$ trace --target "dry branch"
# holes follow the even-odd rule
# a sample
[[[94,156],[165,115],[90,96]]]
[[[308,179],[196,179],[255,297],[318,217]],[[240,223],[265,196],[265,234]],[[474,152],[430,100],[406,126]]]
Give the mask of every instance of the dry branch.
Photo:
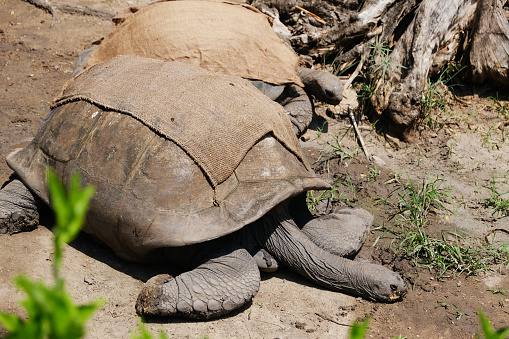
[[[314,313],[319,317],[323,319],[334,323],[338,325],[347,327],[351,327],[351,325],[347,324],[341,323],[333,319],[332,318],[332,317],[316,312]]]
[[[57,9],[65,13],[82,15],[86,15],[93,16],[105,19],[110,20],[115,16],[115,12],[98,8],[68,4],[53,4],[39,0],[23,0],[37,7],[45,10],[53,16],[51,26],[53,26],[55,22],[60,22],[60,19],[56,11]]]

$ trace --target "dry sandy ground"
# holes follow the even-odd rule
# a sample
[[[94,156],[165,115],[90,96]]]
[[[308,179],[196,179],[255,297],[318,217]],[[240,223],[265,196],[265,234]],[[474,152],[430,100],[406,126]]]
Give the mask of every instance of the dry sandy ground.
[[[252,303],[232,314],[214,321],[194,322],[177,319],[150,321],[146,326],[153,331],[164,330],[171,338],[197,338],[205,336],[212,338],[345,338],[351,321],[368,315],[372,318],[369,334],[370,338],[389,338],[400,335],[412,338],[471,338],[479,329],[476,311],[483,308],[497,328],[509,324],[509,293],[493,294],[488,288],[509,289],[508,267],[495,265],[492,271],[473,277],[458,276],[438,282],[434,274],[414,266],[382,248],[373,248],[367,244],[356,259],[382,263],[399,271],[413,289],[403,302],[388,305],[376,304],[318,288],[291,271],[284,269],[274,274],[263,274],[260,290]],[[331,162],[330,176],[347,173],[355,184],[356,202],[375,214],[375,226],[382,226],[389,216],[381,205],[374,204],[377,195],[385,196],[395,187],[385,183],[396,173],[407,174],[419,182],[432,172],[444,178],[454,193],[454,213],[437,211],[429,226],[434,230],[460,228],[481,236],[494,227],[509,229],[507,218],[493,218],[490,211],[481,207],[480,202],[491,193],[485,186],[492,175],[508,179],[508,146],[496,125],[502,120],[487,97],[494,94],[477,90],[464,93],[462,105],[455,107],[456,116],[438,132],[423,131],[417,143],[411,145],[391,143],[365,126],[363,133],[368,149],[386,164],[377,166],[381,173],[376,180],[366,181],[366,176],[374,165],[365,161],[362,152],[345,163]],[[49,113],[49,104],[69,78],[78,54],[110,31],[110,21],[89,16],[60,14],[61,22],[51,27],[51,15],[21,0],[0,0],[0,155],[1,159],[36,133],[41,123]],[[63,272],[70,292],[79,304],[104,297],[107,301],[88,324],[87,338],[125,338],[136,329],[140,320],[135,313],[134,305],[138,292],[146,280],[155,274],[172,271],[172,267],[131,264],[116,258],[109,249],[83,235],[66,248]],[[46,212],[40,227],[31,233],[0,236],[0,311],[24,314],[17,302],[24,296],[12,284],[13,277],[21,273],[51,282],[52,237],[50,211]],[[331,137],[341,132],[341,142],[347,149],[355,150],[355,141],[351,131],[343,135],[350,125],[346,119],[325,117],[326,106],[318,106],[317,110],[321,117],[316,119],[315,126],[321,126],[324,119],[329,120],[328,129],[321,134],[316,127],[308,133],[309,140],[302,144],[311,159],[316,159]],[[150,1],[69,0],[65,2],[116,10]],[[5,162],[0,162],[0,183],[5,182],[11,173]],[[438,302],[456,306],[465,315],[458,317],[453,307],[443,308]],[[509,239],[498,233],[496,241],[509,243]],[[500,192],[509,190],[508,183],[500,183]],[[368,241],[371,245],[378,234],[372,234]]]

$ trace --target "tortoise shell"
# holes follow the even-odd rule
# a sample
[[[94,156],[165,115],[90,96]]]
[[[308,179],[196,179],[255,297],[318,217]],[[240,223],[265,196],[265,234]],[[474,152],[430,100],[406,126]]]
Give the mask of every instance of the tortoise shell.
[[[304,87],[297,72],[298,64],[298,57],[274,31],[271,25],[271,18],[251,6],[220,1],[187,1],[168,1],[151,4],[125,17],[88,57],[85,67],[89,67],[99,62],[105,61],[119,55],[134,55],[157,59],[186,62],[216,72],[238,76],[253,80],[259,80],[278,85],[292,83]]]
[[[295,153],[290,151],[273,133],[268,133],[256,140],[228,178],[214,186],[203,169],[183,147],[132,115],[99,105],[91,97],[67,101],[57,106],[28,146],[9,155],[7,159],[8,164],[28,187],[46,202],[50,203],[46,184],[46,167],[51,166],[65,183],[76,170],[82,172],[83,184],[95,185],[96,193],[92,199],[84,230],[95,235],[111,247],[119,256],[136,261],[145,260],[158,253],[158,249],[199,243],[229,234],[257,220],[279,203],[311,189],[324,189],[330,186],[315,175]],[[253,92],[240,91],[246,96],[233,102],[228,97],[218,97],[217,93],[202,93],[206,101],[208,96],[214,96],[214,100],[228,102],[227,107],[240,115],[245,114],[247,105],[258,105],[264,100],[273,103],[254,88]],[[242,79],[217,74],[194,67],[193,79],[201,72],[218,80],[215,87],[230,86],[231,77],[246,82]],[[200,111],[187,111],[183,114],[210,115],[220,118],[223,110],[205,107]],[[195,99],[193,87],[182,84],[181,91],[182,100]],[[205,142],[212,142],[223,135],[213,136],[204,134]],[[94,71],[100,72],[102,66],[98,65]],[[179,69],[192,66],[180,64]],[[171,110],[178,110],[178,105],[174,105]],[[115,87],[114,78],[109,86]],[[171,78],[171,74],[166,74],[164,78]],[[152,73],[146,76],[156,78]]]

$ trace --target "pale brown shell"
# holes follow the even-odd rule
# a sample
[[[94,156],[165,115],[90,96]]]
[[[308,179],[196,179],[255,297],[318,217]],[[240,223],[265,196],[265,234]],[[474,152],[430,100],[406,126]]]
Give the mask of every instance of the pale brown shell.
[[[122,23],[114,27],[113,31],[103,39],[97,48],[89,55],[85,68],[121,55],[133,55],[170,61],[179,61],[196,65],[211,71],[238,76],[248,79],[259,80],[274,84],[294,83],[304,87],[297,72],[299,58],[273,30],[270,22],[271,18],[250,6],[219,1],[191,1],[187,0],[154,3],[124,18]]]

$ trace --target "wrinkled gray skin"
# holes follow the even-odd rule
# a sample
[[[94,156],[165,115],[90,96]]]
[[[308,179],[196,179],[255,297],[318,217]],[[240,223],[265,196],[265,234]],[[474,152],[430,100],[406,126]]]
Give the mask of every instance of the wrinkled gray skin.
[[[258,291],[261,276],[254,255],[262,249],[275,257],[278,261],[324,287],[375,301],[388,302],[400,299],[407,291],[406,285],[397,274],[382,266],[352,261],[341,257],[355,254],[366,239],[373,217],[363,209],[347,210],[321,218],[314,218],[302,207],[305,202],[302,195],[283,202],[258,221],[224,237],[195,245],[166,249],[166,257],[176,265],[180,265],[190,270],[176,277],[163,274],[149,280],[139,295],[136,308],[139,315],[178,316],[197,319],[210,319],[226,314],[250,301]],[[19,224],[37,225],[38,220],[37,207],[32,193],[18,180],[13,180],[0,191],[0,233],[13,233],[27,230],[27,226],[19,228]]]
[[[306,87],[302,88],[294,84],[280,85],[275,85],[261,81],[251,80],[254,86],[270,98],[283,106],[288,114],[294,128],[296,135],[299,136],[304,133],[311,122],[314,109],[310,96],[314,96],[318,100],[330,104],[335,105],[339,104],[342,99],[343,87],[339,78],[331,73],[324,71],[305,68],[299,68],[298,73],[305,86]],[[78,58],[72,75],[75,76],[81,72],[90,54],[97,46],[95,46],[82,52]]]

